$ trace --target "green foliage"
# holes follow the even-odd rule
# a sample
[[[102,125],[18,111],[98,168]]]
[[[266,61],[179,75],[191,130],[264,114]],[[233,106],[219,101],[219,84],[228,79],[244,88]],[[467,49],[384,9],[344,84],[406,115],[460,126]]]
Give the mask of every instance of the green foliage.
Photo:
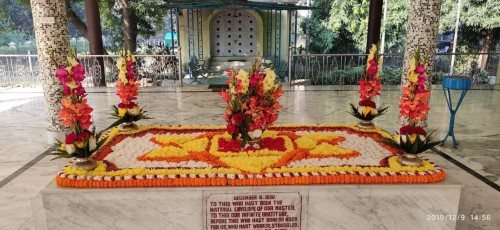
[[[466,47],[466,52],[478,52],[480,49],[478,38],[483,37],[485,30],[494,30],[492,45],[500,42],[500,5],[498,1],[486,0],[461,0],[462,7],[461,10],[459,27],[460,33],[460,37],[459,44]],[[442,0],[441,13],[439,31],[442,32],[455,29],[457,7],[458,5],[456,0]],[[490,48],[495,48],[494,45]]]
[[[377,114],[374,115],[370,113],[369,112],[366,116],[358,111],[358,107],[352,104],[350,104],[351,111],[350,109],[349,113],[358,119],[363,120],[370,121],[377,117],[382,115],[385,114],[388,108],[389,107],[384,107],[382,106],[378,108],[377,109]]]
[[[309,27],[309,32],[311,37],[310,50],[313,53],[340,53],[365,52],[367,33],[369,0],[363,0],[346,1],[342,0],[319,0],[314,2],[313,6],[318,8],[312,10],[311,20],[305,20],[301,27],[305,30],[307,24]],[[392,50],[398,52],[403,51],[404,40],[406,32],[407,9],[408,5],[406,0],[394,0],[389,2],[386,24],[386,46]]]
[[[156,0],[130,0],[130,7],[135,12],[138,30],[138,35],[148,38],[156,34],[157,31],[161,30],[164,26],[163,18],[167,15],[168,9],[161,7],[166,5],[168,1]],[[101,23],[104,31],[108,31],[108,34],[111,40],[111,47],[106,48],[114,50],[123,43],[123,39],[124,33],[123,33],[122,10],[121,1],[113,0],[102,0],[100,3]]]
[[[328,23],[330,17],[331,1],[327,0],[315,0],[312,6],[317,8],[312,10],[311,19],[304,19],[300,26],[305,33],[309,33],[311,39],[309,45],[309,49],[311,53],[351,53],[355,51],[354,41],[351,34],[345,30],[336,31],[331,28]]]
[[[329,75],[325,73],[320,73],[315,75],[311,77],[311,85],[357,85],[362,76],[365,71],[365,66],[359,66],[355,67],[353,66],[349,66],[344,69],[335,69],[331,71]],[[384,85],[397,85],[401,83],[402,70],[399,68],[383,67],[382,76],[382,80]]]
[[[395,140],[391,139],[388,144],[396,148],[398,148],[402,150],[406,153],[414,154],[418,154],[426,151],[439,144],[441,142],[439,141],[434,141],[435,137],[435,130],[434,130],[426,135],[424,140],[420,139],[420,135],[416,135],[416,140],[412,143],[410,140],[410,135],[401,135],[399,139],[399,143]],[[403,136],[405,136],[405,139],[403,139]]]

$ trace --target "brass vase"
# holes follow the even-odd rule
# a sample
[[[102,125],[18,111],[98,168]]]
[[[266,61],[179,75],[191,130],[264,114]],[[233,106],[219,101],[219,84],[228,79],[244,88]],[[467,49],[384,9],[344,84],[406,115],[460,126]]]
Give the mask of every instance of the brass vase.
[[[81,169],[85,170],[90,171],[96,168],[97,167],[97,163],[93,158],[89,157],[84,157],[80,158],[75,158],[74,162],[73,160],[72,168],[75,169]]]
[[[360,120],[360,121],[357,125],[358,128],[365,129],[371,129],[375,128],[375,125],[373,124],[371,120]]]
[[[120,130],[125,131],[134,130],[138,129],[138,127],[134,122],[130,121],[131,122],[125,122],[120,125]]]
[[[404,166],[415,166],[419,167],[423,165],[423,161],[419,155],[417,154],[404,153],[398,157],[398,163],[399,163]]]

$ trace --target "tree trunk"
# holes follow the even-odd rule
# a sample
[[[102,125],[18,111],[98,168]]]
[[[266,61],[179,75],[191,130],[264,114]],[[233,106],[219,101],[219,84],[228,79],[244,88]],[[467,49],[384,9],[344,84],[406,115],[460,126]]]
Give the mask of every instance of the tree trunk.
[[[103,55],[104,53],[100,20],[99,13],[99,0],[85,0],[85,8],[87,20],[88,27],[87,34],[87,39],[89,42],[89,49],[91,55]],[[94,87],[102,87],[106,86],[105,76],[104,59],[102,56],[91,58],[92,71]]]
[[[480,53],[488,53],[490,50],[492,43],[493,33],[493,29],[490,29],[486,30],[486,35],[483,40],[483,44],[481,48]],[[480,54],[478,60],[478,66],[480,70],[485,70],[488,59],[488,54]]]
[[[130,51],[134,53],[136,50],[137,43],[136,41],[138,32],[136,16],[134,11],[130,6],[130,1],[132,0],[121,0],[122,6],[123,27],[124,33],[124,37],[125,49]]]
[[[88,40],[88,36],[87,27],[86,25],[70,7],[68,10],[68,18],[70,21],[77,29],[82,35],[84,37]]]

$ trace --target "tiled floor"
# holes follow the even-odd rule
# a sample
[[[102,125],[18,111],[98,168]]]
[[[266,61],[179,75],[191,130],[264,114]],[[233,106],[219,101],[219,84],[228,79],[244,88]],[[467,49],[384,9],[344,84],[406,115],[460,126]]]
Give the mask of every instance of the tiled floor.
[[[0,209],[0,229],[33,229],[30,202],[36,193],[53,178],[55,173],[68,161],[64,159],[52,161],[49,155],[33,165],[27,164],[48,149],[45,134],[45,116],[43,94],[38,90],[0,89],[0,182]],[[496,145],[500,143],[500,90],[472,90],[468,94],[457,116],[455,132],[460,143],[457,149],[453,149],[449,144],[439,149],[498,185],[500,184],[500,148]],[[150,116],[156,119],[141,121],[140,124],[223,124],[222,115],[224,111],[224,104],[216,93],[201,91],[207,87],[186,86],[181,90],[161,89],[157,88],[143,89],[139,100],[140,106],[145,106]],[[357,92],[347,87],[304,87],[305,90],[288,90],[280,101],[285,106],[277,123],[352,123],[357,121],[347,113],[348,103],[357,101]],[[458,223],[457,229],[497,229],[500,224],[500,193],[488,185],[433,152],[429,152],[428,157],[445,168],[448,175],[457,179],[464,184],[460,214],[491,214],[491,221],[463,221]],[[88,94],[89,102],[95,109],[93,113],[95,123],[98,129],[102,129],[112,122],[109,116],[111,106],[119,101],[112,90],[106,89]],[[434,90],[431,100],[431,109],[428,122],[430,129],[437,128],[437,138],[442,140],[448,129],[449,112],[441,90]],[[379,102],[390,106],[389,112],[377,120],[378,125],[391,132],[397,130],[398,99],[399,90],[384,91]]]

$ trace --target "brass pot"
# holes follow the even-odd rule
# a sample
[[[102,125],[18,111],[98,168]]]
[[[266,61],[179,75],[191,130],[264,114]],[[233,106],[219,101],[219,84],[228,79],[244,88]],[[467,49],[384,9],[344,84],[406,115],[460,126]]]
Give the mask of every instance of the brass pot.
[[[371,120],[360,120],[360,121],[357,125],[358,128],[365,129],[371,129],[375,128],[375,125],[373,124]]]
[[[137,130],[138,128],[138,127],[134,122],[130,121],[131,122],[125,122],[120,125],[120,130],[125,131],[133,130]]]
[[[90,171],[96,168],[97,167],[97,163],[93,158],[89,157],[85,157],[81,158],[75,158],[74,162],[73,160],[72,168],[75,169],[81,169],[85,170]]]
[[[399,163],[404,166],[415,166],[419,167],[423,165],[423,161],[419,155],[417,154],[404,153],[398,157],[398,163]]]

